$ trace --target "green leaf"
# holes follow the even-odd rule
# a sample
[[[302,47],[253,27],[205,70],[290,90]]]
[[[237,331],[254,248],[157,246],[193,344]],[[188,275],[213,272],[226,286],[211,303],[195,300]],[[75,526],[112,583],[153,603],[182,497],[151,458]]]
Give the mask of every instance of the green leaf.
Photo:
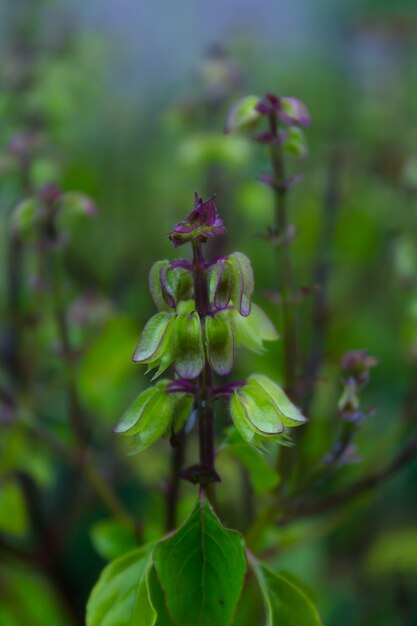
[[[299,128],[295,127],[291,127],[286,131],[286,135],[284,140],[282,146],[283,151],[294,156],[298,158],[305,157],[307,154],[307,143],[303,131]]]
[[[252,303],[252,299],[254,288],[254,276],[252,266],[250,260],[243,254],[239,252],[235,252],[228,257],[228,261],[232,265],[234,274],[232,298],[234,306],[237,308],[242,316],[246,317],[250,315]]]
[[[233,366],[234,348],[233,333],[229,319],[225,316],[220,314],[206,317],[205,326],[207,353],[207,357],[210,365],[217,374],[221,376],[227,375],[231,370]]]
[[[384,532],[377,537],[370,550],[367,556],[366,563],[368,571],[374,575],[393,575],[397,574],[414,575],[417,573],[417,529],[414,527],[404,527],[393,530]]]
[[[315,607],[303,591],[296,586],[293,581],[288,579],[282,575],[276,575],[264,565],[260,563],[255,563],[254,570],[258,580],[264,599],[267,617],[266,626],[322,626],[321,620]]]
[[[277,472],[268,464],[267,460],[256,451],[252,446],[247,444],[241,437],[236,430],[230,429],[226,440],[225,449],[230,451],[242,464],[246,469],[248,473],[250,481],[256,493],[261,493],[269,491],[275,488],[280,483],[280,478]]]
[[[87,626],[154,626],[156,619],[156,613],[149,599],[147,584],[147,576],[151,563],[153,545],[148,545],[132,551],[109,564],[103,571],[98,581],[92,591],[87,606]]]
[[[181,378],[192,379],[200,374],[204,366],[204,354],[202,340],[202,332],[200,318],[197,312],[195,311],[187,315],[181,314],[176,317],[173,334],[173,339],[175,366],[176,372]]]
[[[150,600],[153,607],[157,614],[156,623],[152,626],[173,626],[173,623],[167,609],[165,596],[163,591],[154,566],[149,569],[147,580],[148,591]]]
[[[133,529],[127,524],[115,519],[106,519],[95,523],[90,530],[90,536],[95,549],[104,559],[111,560],[125,554],[137,546],[137,540]]]
[[[18,536],[22,536],[26,533],[28,526],[28,521],[26,508],[24,499],[18,484],[11,480],[0,483],[0,531],[6,533]]]
[[[167,608],[174,626],[227,626],[231,624],[243,585],[246,568],[246,563],[243,539],[238,533],[224,529],[206,500],[199,500],[188,519],[175,534],[158,544],[154,553],[154,561],[159,580],[165,595]]]
[[[226,132],[231,132],[253,126],[255,126],[262,115],[256,110],[256,107],[260,101],[259,97],[254,95],[249,95],[239,100],[231,109],[227,117],[225,129]]]

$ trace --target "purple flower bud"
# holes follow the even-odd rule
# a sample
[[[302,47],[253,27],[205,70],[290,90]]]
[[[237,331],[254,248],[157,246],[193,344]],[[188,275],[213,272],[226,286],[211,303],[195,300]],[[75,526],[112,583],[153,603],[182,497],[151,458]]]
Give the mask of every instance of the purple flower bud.
[[[342,367],[347,373],[349,378],[353,378],[357,385],[363,385],[368,382],[370,374],[370,369],[374,367],[378,364],[378,359],[368,354],[367,350],[352,350],[344,355],[342,362]]]
[[[209,237],[213,237],[225,234],[226,230],[220,217],[217,212],[214,196],[205,202],[195,192],[195,203],[194,208],[185,221],[177,223],[169,234],[169,238],[175,247],[181,246],[185,243],[195,241],[205,242]]]
[[[55,204],[61,197],[62,191],[58,185],[51,182],[44,185],[41,189],[39,193],[41,199],[46,205],[50,206]]]

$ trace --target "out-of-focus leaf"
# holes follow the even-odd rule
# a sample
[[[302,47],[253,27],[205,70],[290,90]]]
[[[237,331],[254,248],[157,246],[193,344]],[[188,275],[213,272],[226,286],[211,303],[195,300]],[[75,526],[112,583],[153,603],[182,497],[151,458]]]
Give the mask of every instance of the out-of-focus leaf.
[[[134,532],[131,527],[117,520],[111,519],[106,519],[95,523],[90,530],[90,534],[93,545],[100,556],[109,561],[125,554],[137,546],[137,540]]]
[[[87,407],[96,413],[113,419],[123,409],[123,405],[135,382],[136,372],[131,362],[132,346],[134,346],[137,339],[137,326],[131,319],[124,317],[117,317],[108,322],[102,332],[82,356],[80,363],[77,369],[79,390],[83,400]]]
[[[225,449],[230,451],[242,464],[248,472],[249,478],[254,490],[258,493],[262,493],[273,489],[280,483],[280,478],[277,472],[268,464],[267,460],[243,440],[235,429],[230,429],[225,445]]]
[[[44,578],[37,573],[31,571],[27,565],[21,566],[11,562],[0,565],[0,626],[43,626],[47,624],[52,626],[73,626],[73,622],[69,618],[64,607],[54,594],[53,590]]]
[[[399,528],[394,531],[386,532],[380,535],[373,543],[367,556],[366,563],[368,570],[375,575],[390,575],[402,573],[407,574],[413,574],[417,573],[417,528],[413,527],[407,528]]]
[[[132,551],[110,563],[103,571],[98,581],[92,591],[87,604],[87,626],[151,626],[155,625],[156,615],[150,601],[147,588],[146,579],[151,560],[153,545],[148,545]]]
[[[255,571],[264,599],[267,617],[266,626],[322,626],[321,620],[316,608],[302,590],[297,587],[293,581],[288,579],[284,576],[275,574],[262,564],[258,563],[255,567]]]
[[[21,536],[26,533],[28,526],[28,521],[26,508],[24,499],[18,484],[11,480],[0,481],[0,531],[6,533],[14,535]]]
[[[233,106],[228,115],[225,128],[226,132],[231,132],[255,126],[262,115],[256,110],[256,106],[260,103],[260,98],[254,95],[250,95],[241,99]]]
[[[190,516],[176,533],[158,544],[154,553],[154,561],[158,577],[166,599],[166,604],[174,626],[228,626],[232,621],[242,588],[246,569],[246,564],[243,539],[238,533],[224,529],[206,500],[199,500]]]

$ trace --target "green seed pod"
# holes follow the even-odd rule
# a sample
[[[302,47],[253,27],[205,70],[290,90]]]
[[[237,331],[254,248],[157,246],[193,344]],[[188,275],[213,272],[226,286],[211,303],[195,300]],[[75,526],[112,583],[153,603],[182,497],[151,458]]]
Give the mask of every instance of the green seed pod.
[[[148,322],[143,330],[133,356],[134,363],[154,363],[154,368],[169,346],[175,316],[171,313],[160,312],[153,316]]]
[[[230,322],[227,316],[219,313],[211,317],[207,317],[205,321],[205,329],[207,352],[207,357],[211,367],[218,375],[223,376],[229,374],[233,366],[234,347],[233,342],[233,333]]]
[[[262,436],[277,435],[282,434],[285,430],[280,413],[275,405],[264,391],[253,383],[248,382],[245,386],[236,392],[240,400],[249,420],[258,434]]]
[[[205,360],[202,339],[202,332],[200,318],[197,311],[187,315],[181,314],[176,317],[174,325],[173,336],[174,356],[176,373],[182,378],[187,379],[192,379],[198,376],[203,369]]]
[[[114,431],[130,437],[130,443],[132,448],[130,454],[142,451],[152,445],[168,431],[172,419],[174,408],[174,401],[172,397],[166,393],[166,381],[162,381],[158,385],[141,393],[136,399],[125,413]]]
[[[157,392],[157,387],[151,387],[140,393],[123,415],[120,421],[113,430],[115,433],[122,434],[130,434],[130,432],[135,426],[139,420],[147,403]]]
[[[215,309],[221,310],[227,307],[231,299],[232,295],[234,279],[234,270],[232,264],[227,260],[223,259],[219,259],[212,269],[209,278],[209,288],[210,300]]]
[[[256,445],[256,432],[249,420],[246,412],[236,391],[235,391],[231,398],[229,405],[232,419],[237,431],[244,440],[251,445]]]
[[[243,317],[248,317],[251,311],[252,299],[254,288],[254,279],[253,270],[250,261],[246,256],[239,252],[235,252],[227,258],[233,269],[233,284],[232,299],[235,307]]]
[[[229,311],[229,316],[234,333],[236,347],[244,347],[256,353],[262,353],[264,350],[264,341],[273,341],[278,340],[279,336],[272,322],[262,309],[253,302],[251,309],[251,314],[247,317],[243,317],[235,310]]]
[[[256,386],[265,393],[274,404],[276,408],[280,413],[280,417],[284,425],[288,427],[295,427],[304,424],[307,420],[301,412],[291,401],[285,393],[282,388],[265,375],[259,374],[253,374],[248,378],[248,382]]]

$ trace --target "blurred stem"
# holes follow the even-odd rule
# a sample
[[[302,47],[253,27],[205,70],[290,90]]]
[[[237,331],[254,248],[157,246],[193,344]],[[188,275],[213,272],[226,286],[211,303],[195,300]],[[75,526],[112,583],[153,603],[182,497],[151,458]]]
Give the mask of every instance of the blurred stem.
[[[78,465],[91,486],[110,512],[115,518],[128,524],[137,530],[135,522],[108,483],[97,469],[94,457],[89,445],[89,432],[85,422],[76,386],[76,375],[65,308],[63,303],[61,286],[63,279],[61,250],[54,247],[57,243],[53,241],[45,243],[48,247],[52,295],[54,312],[65,370],[69,418],[75,441],[78,459]]]
[[[277,274],[278,278],[278,287],[281,298],[283,318],[284,366],[284,377],[286,390],[292,400],[296,402],[297,392],[298,358],[298,343],[295,310],[291,299],[294,289],[294,280],[290,249],[291,242],[288,231],[287,187],[284,161],[281,146],[279,142],[279,134],[278,119],[276,113],[272,113],[269,117],[270,130],[276,141],[271,144],[271,161],[274,173],[275,219],[273,236],[281,241],[276,246],[278,260]]]
[[[212,403],[212,375],[211,368],[206,359],[204,368],[199,377],[199,390],[197,398],[197,409],[199,425],[199,434],[200,468],[202,476],[207,482],[211,482],[216,479],[217,475],[215,469],[215,434],[214,415]],[[210,311],[207,276],[202,245],[200,242],[193,242],[193,258],[195,301],[196,310],[200,317],[203,333],[204,335],[205,321],[205,317]]]
[[[305,371],[308,388],[303,404],[304,409],[307,415],[314,395],[315,386],[323,360],[325,348],[325,343],[328,327],[329,319],[327,291],[330,273],[330,263],[331,245],[340,204],[341,169],[342,163],[339,152],[335,149],[330,152],[328,159],[328,171],[323,210],[323,217],[321,221],[321,230],[317,247],[317,257],[313,281],[319,288],[314,297],[312,317],[312,333],[310,353],[307,358]]]

